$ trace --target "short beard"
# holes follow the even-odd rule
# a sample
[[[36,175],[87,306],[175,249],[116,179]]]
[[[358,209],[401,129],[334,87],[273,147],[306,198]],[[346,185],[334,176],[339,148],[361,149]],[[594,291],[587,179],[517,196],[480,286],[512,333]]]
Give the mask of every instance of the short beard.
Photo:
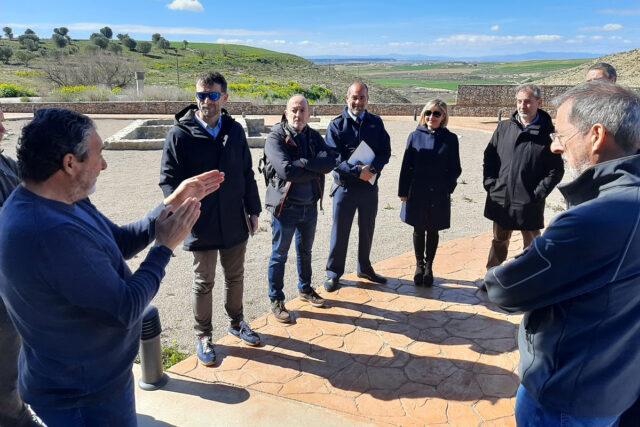
[[[570,165],[570,163],[567,158],[564,152],[561,156],[566,166],[566,170],[571,180],[577,179],[585,170],[591,166],[588,159],[584,159],[574,166]]]

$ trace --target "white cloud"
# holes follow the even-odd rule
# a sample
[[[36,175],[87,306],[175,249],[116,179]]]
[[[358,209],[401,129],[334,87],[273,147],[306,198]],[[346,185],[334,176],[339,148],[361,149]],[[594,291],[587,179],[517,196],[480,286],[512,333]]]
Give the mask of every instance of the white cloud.
[[[301,45],[307,45],[311,44],[311,42],[307,40],[305,40],[298,43]]]
[[[619,24],[607,24],[601,27],[589,27],[581,28],[580,31],[618,31],[623,29],[623,26]]]
[[[273,40],[272,42],[276,44],[286,44],[286,41],[284,40]]]
[[[611,36],[610,35],[609,40],[620,40],[623,38],[619,36]]]
[[[495,25],[491,27],[491,31],[498,31],[500,30],[500,26],[499,25]]]
[[[604,31],[618,31],[623,29],[623,26],[619,24],[606,24],[603,28]]]
[[[191,27],[159,27],[130,24],[119,24],[111,25],[103,23],[75,23],[66,26],[72,31],[82,31],[95,32],[97,28],[101,28],[107,25],[116,33],[120,32],[125,33],[150,34],[159,33],[163,35],[172,35],[170,34],[187,35],[220,36],[234,37],[257,36],[276,36],[279,34],[274,31],[260,31],[240,29],[215,29]],[[49,25],[50,29],[58,25]]]
[[[605,37],[601,36],[597,35],[599,36],[593,36],[592,35],[591,40],[601,40]]]
[[[578,39],[585,39],[588,37],[585,35],[579,35],[575,37]]]
[[[216,41],[216,43],[221,44],[243,44],[248,42],[248,41],[240,39],[228,39],[218,38]]]
[[[204,8],[201,3],[197,0],[175,0],[166,7],[172,10],[184,10],[198,12],[204,12]]]
[[[519,43],[540,43],[557,42],[563,40],[565,37],[558,35],[546,35],[524,36],[504,36],[482,35],[476,35],[460,34],[448,37],[436,39],[436,43],[440,45],[482,45],[488,43],[500,45],[507,45]]]

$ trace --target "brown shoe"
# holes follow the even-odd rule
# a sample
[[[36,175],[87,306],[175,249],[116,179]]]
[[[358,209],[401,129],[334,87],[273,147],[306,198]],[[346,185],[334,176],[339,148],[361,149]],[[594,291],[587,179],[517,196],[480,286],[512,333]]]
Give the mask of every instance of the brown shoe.
[[[276,300],[271,303],[271,309],[272,313],[277,321],[283,323],[290,323],[291,319],[290,315],[284,305],[284,302],[280,300]]]

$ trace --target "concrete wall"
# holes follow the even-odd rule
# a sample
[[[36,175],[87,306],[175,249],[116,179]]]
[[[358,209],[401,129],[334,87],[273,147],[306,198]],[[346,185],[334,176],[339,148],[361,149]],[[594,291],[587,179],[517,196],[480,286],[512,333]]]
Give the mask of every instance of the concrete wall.
[[[162,101],[146,101],[142,102],[85,102],[63,103],[40,102],[18,103],[0,103],[3,111],[29,113],[34,109],[49,108],[66,108],[85,114],[174,114],[190,104],[190,102]],[[449,107],[450,116],[485,117],[495,117],[501,109],[504,115],[509,115],[515,108],[515,85],[459,85],[457,95],[457,103]],[[281,115],[284,111],[285,105],[263,105],[246,102],[228,102],[225,107],[232,115],[240,115],[244,112],[248,115]],[[421,111],[423,104],[370,104],[368,108],[370,112],[380,115],[409,116]],[[544,101],[543,108],[548,111],[553,110],[549,103],[551,99],[567,90],[571,86],[541,86]],[[318,115],[327,116],[335,116],[341,113],[344,108],[344,104],[324,104],[312,106]]]

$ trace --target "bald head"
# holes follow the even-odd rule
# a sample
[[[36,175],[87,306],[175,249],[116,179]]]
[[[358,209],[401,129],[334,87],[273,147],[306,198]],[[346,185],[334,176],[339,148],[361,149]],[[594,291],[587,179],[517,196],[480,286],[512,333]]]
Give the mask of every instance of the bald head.
[[[348,107],[349,112],[355,116],[359,117],[365,112],[369,99],[368,91],[368,87],[364,84],[359,82],[355,82],[349,87],[348,92],[346,96],[346,100]]]
[[[307,99],[301,95],[294,95],[288,100],[285,112],[285,114],[288,124],[298,131],[302,131],[307,125],[310,115],[310,107]]]

